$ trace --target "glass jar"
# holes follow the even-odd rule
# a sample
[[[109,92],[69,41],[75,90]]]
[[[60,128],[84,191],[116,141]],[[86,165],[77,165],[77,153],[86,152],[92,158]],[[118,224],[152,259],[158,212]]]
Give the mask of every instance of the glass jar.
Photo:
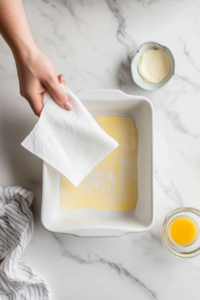
[[[194,208],[187,207],[183,207],[174,210],[167,214],[163,223],[161,236],[163,244],[165,247],[167,249],[173,254],[179,257],[186,258],[190,258],[196,256],[200,254],[200,236],[199,232],[198,233],[197,239],[194,242],[194,243],[188,246],[180,246],[173,242],[170,236],[169,229],[171,223],[175,218],[183,216],[192,218],[196,223],[198,226],[198,231],[199,231],[200,231],[200,210],[198,210]]]

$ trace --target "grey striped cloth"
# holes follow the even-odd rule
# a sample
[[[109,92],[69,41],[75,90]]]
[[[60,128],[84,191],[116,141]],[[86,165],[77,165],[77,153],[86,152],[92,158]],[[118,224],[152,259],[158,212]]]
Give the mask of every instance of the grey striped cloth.
[[[21,255],[32,236],[34,226],[33,223],[33,216],[30,208],[34,195],[30,192],[18,186],[14,187],[0,188],[0,300],[49,300],[49,290],[46,283],[41,276],[26,264],[19,259]]]

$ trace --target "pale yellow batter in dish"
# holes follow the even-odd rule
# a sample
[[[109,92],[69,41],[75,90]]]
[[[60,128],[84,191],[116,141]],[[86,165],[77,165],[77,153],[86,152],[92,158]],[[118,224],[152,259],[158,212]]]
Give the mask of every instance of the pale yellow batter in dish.
[[[138,194],[137,165],[138,133],[134,123],[131,118],[120,117],[116,116],[95,116],[94,118],[101,127],[119,143],[119,147],[116,149],[96,166],[93,170],[81,183],[77,188],[63,176],[61,176],[60,188],[61,190],[61,210],[66,211],[71,211],[84,208],[87,209],[91,208],[106,211],[125,211],[134,210],[137,202]]]

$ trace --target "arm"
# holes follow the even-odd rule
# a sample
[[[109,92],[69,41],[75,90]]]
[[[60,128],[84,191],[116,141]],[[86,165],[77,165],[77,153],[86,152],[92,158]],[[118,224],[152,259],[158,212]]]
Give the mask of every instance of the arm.
[[[59,83],[64,83],[61,74],[57,79],[56,71],[51,61],[46,56],[37,46],[34,41],[30,31],[21,0],[0,0],[0,32],[5,40],[7,42],[11,49],[15,59],[18,75],[20,87],[20,92],[23,97],[27,99],[34,112],[38,116],[40,116],[43,106],[44,91],[47,90],[58,104],[64,109],[71,110],[71,105],[69,99],[60,86]]]

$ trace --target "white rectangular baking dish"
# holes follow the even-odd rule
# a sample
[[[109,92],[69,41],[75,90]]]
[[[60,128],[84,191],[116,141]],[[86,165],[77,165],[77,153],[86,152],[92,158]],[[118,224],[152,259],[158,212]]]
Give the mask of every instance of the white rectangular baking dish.
[[[44,227],[48,230],[54,232],[67,233],[83,237],[95,237],[118,236],[131,232],[140,232],[148,230],[153,224],[154,220],[153,180],[153,109],[150,101],[146,98],[139,96],[128,95],[118,90],[87,90],[76,93],[79,98],[92,115],[118,115],[131,117],[134,121],[138,130],[138,202],[135,210],[130,212],[107,212],[94,209],[83,209],[71,212],[63,212],[60,208],[60,176],[59,172],[45,162],[43,164],[43,190],[42,201],[41,220]]]

